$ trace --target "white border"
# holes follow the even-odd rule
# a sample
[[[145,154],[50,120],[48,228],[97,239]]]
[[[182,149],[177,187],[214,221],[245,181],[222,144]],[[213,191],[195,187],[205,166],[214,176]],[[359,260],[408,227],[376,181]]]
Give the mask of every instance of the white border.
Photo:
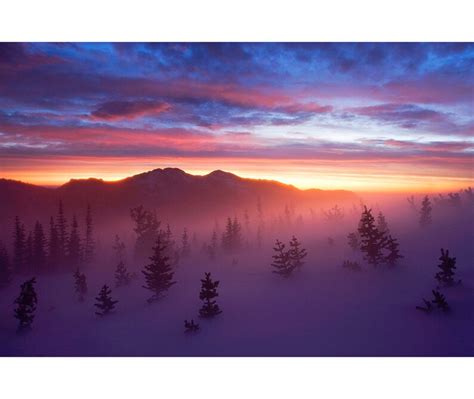
[[[5,41],[325,41],[473,41],[472,17],[474,10],[471,2],[466,0],[430,1],[403,0],[393,1],[371,0],[319,0],[263,1],[251,0],[229,1],[218,0],[128,1],[121,0],[109,1],[85,0],[75,2],[60,0],[16,0],[2,3],[0,25],[0,40]]]

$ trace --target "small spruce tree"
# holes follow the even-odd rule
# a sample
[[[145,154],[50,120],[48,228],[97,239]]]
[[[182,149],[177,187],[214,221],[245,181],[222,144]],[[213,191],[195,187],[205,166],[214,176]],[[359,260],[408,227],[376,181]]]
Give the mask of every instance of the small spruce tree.
[[[165,255],[166,251],[166,247],[163,243],[159,234],[153,249],[153,254],[150,258],[151,263],[145,266],[145,270],[142,271],[145,277],[146,285],[143,287],[153,292],[153,296],[148,299],[148,303],[158,300],[170,287],[176,283],[173,279],[174,273],[169,263],[169,258]]]
[[[273,249],[276,253],[272,256],[273,260],[271,266],[277,269],[272,272],[281,275],[285,277],[289,277],[294,270],[294,265],[291,261],[289,251],[285,250],[285,244],[277,239],[275,246]]]
[[[11,267],[9,258],[8,253],[5,247],[1,241],[0,242],[0,288],[7,286],[10,282],[11,280]]]
[[[379,212],[377,216],[377,229],[381,232],[385,234],[388,234],[389,232],[388,223],[387,225],[386,219],[382,212]]]
[[[79,269],[76,269],[76,270],[73,275],[74,279],[75,290],[78,295],[78,298],[80,302],[84,302],[84,297],[87,292],[87,283],[86,276],[83,272],[82,274]]]
[[[15,218],[15,224],[13,242],[13,266],[14,272],[19,273],[24,273],[26,268],[27,257],[26,240],[26,234],[24,226],[17,215]]]
[[[42,225],[38,222],[36,222],[34,230],[33,243],[33,259],[34,273],[41,273],[45,272],[46,268],[47,257],[46,250],[46,237],[45,237]]]
[[[399,244],[397,240],[390,235],[387,237],[386,248],[389,252],[385,257],[385,261],[388,265],[393,267],[397,264],[398,260],[399,259],[403,258],[399,251]]]
[[[199,296],[200,299],[204,302],[199,312],[200,317],[205,318],[211,318],[216,316],[222,312],[217,304],[215,299],[218,295],[217,290],[218,285],[219,287],[219,281],[213,281],[211,278],[211,273],[205,273],[205,278],[201,280],[201,290]]]
[[[68,259],[72,268],[75,269],[78,267],[81,262],[82,258],[82,248],[81,241],[78,230],[78,224],[76,218],[74,214],[72,224],[71,231],[68,242]]]
[[[53,217],[50,217],[50,228],[48,244],[48,258],[49,270],[53,271],[57,271],[59,266],[60,258],[60,246],[59,235],[58,230]]]
[[[189,256],[190,252],[189,238],[188,236],[187,229],[184,229],[182,237],[182,244],[181,253],[183,257],[185,257]]]
[[[451,286],[455,284],[454,278],[456,266],[456,257],[449,257],[449,250],[441,249],[441,255],[439,259],[441,262],[437,267],[442,270],[436,273],[435,277],[438,282],[447,286]]]
[[[292,239],[289,244],[290,246],[289,253],[289,257],[292,264],[292,267],[297,270],[301,268],[302,267],[304,263],[303,259],[307,256],[307,252],[305,248],[301,248],[301,244],[294,235]]]
[[[385,260],[382,251],[386,244],[386,237],[384,233],[379,231],[375,224],[375,220],[371,212],[372,211],[365,206],[359,223],[358,232],[361,239],[360,248],[363,253],[365,258],[369,264],[376,266]]]
[[[131,275],[128,271],[123,261],[120,261],[117,266],[115,273],[116,285],[116,287],[124,286],[128,286],[130,284],[131,280]]]
[[[14,311],[14,316],[19,322],[18,330],[19,332],[30,328],[35,316],[36,307],[37,303],[37,295],[34,286],[37,279],[33,278],[28,280],[21,285],[21,289],[20,294],[14,303],[18,305],[17,306]]]
[[[349,270],[358,272],[362,270],[361,266],[357,262],[353,261],[345,260],[343,263],[342,267]]]
[[[428,196],[425,196],[422,202],[422,204],[420,212],[420,220],[419,222],[421,227],[425,227],[431,224],[432,222],[432,216],[431,218],[432,209],[431,202]]]
[[[84,244],[84,260],[87,265],[93,260],[94,256],[94,247],[95,245],[93,237],[93,229],[92,212],[90,204],[87,204],[86,217],[85,221],[86,225],[86,228]]]
[[[357,233],[353,232],[347,236],[349,245],[355,252],[358,248],[359,250],[359,238]]]
[[[185,330],[186,333],[196,332],[200,329],[199,324],[195,323],[194,324],[194,320],[191,320],[189,323],[186,319],[184,322]]]
[[[432,291],[434,298],[431,302],[436,305],[438,309],[439,309],[445,312],[449,311],[450,309],[445,297],[445,296],[438,291],[434,290],[432,290]]]
[[[98,296],[96,297],[96,301],[95,305],[98,309],[95,314],[102,317],[110,313],[114,310],[115,306],[118,301],[112,299],[111,294],[111,289],[105,284],[100,291]]]

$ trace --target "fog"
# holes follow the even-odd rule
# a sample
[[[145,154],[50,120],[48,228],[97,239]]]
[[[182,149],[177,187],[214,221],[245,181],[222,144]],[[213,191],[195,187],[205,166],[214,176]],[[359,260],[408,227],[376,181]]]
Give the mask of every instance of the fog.
[[[145,231],[151,220],[156,222],[155,233],[166,238],[166,250],[175,283],[155,301],[148,301],[152,293],[145,288],[144,266],[150,264],[156,237],[137,234],[138,224],[127,211],[108,219],[92,212],[93,257],[84,259],[86,209],[76,214],[82,253],[80,259],[64,258],[52,269],[45,260],[42,270],[34,262],[20,272],[13,270],[8,281],[0,290],[0,355],[5,356],[472,356],[474,329],[474,245],[474,202],[472,192],[465,190],[454,196],[429,194],[431,223],[420,225],[424,195],[401,194],[395,195],[360,194],[355,201],[314,203],[288,203],[283,206],[268,206],[256,200],[253,206],[236,207],[227,213],[210,211],[196,219],[173,218],[157,209],[143,207],[140,211],[152,218],[143,224]],[[374,216],[376,224],[380,213],[385,217],[387,231],[399,244],[400,257],[391,265],[384,261],[371,264],[358,244],[354,249],[349,245],[348,234],[357,233],[364,207]],[[20,295],[20,284],[36,276],[35,288],[38,300],[31,327],[18,330],[18,319],[14,317],[15,299]],[[300,267],[292,268],[288,275],[278,274],[272,264],[277,239],[288,249],[293,235],[307,252]],[[199,317],[201,281],[207,271],[219,283],[215,300],[222,312],[210,318]],[[449,255],[456,258],[454,284],[443,284],[435,278],[440,262],[441,248],[449,250]],[[96,298],[105,283],[110,287],[112,298],[118,301],[111,312],[102,317],[96,314]],[[33,220],[41,221],[44,231],[47,257],[50,215],[57,221],[57,214],[39,209],[33,217],[23,220],[25,231],[34,230]],[[8,254],[10,266],[14,263],[14,215],[11,215],[1,237]],[[449,306],[449,311],[441,311],[433,301],[433,311],[420,311],[424,298],[431,302],[434,290],[443,294]],[[75,289],[73,274],[77,269],[86,276],[87,289],[81,302]],[[116,287],[116,268],[122,260],[130,276],[128,284]],[[238,226],[236,243],[225,241],[228,219],[231,226]],[[66,201],[63,205],[69,236],[73,217]],[[197,331],[185,331],[184,319],[200,324]],[[343,267],[344,261],[357,262],[358,270]],[[182,242],[185,229],[188,243]]]

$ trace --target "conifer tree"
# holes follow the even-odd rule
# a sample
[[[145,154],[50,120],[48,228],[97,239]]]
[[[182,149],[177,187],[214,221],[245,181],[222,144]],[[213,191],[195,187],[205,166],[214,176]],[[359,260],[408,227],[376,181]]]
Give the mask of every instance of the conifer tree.
[[[77,219],[74,214],[73,218],[71,230],[68,243],[68,259],[72,268],[75,269],[78,267],[81,262],[82,255],[82,251],[81,240],[79,236]]]
[[[34,273],[41,273],[45,271],[47,258],[46,251],[46,240],[42,226],[39,222],[36,222],[34,230],[33,245],[33,267]]]
[[[27,236],[27,238],[25,244],[25,261],[24,272],[30,272],[33,270],[34,258],[34,251],[33,247],[34,245],[32,232],[30,231]]]
[[[365,206],[359,223],[358,232],[361,239],[360,248],[363,253],[365,258],[369,264],[376,266],[385,260],[382,251],[386,244],[386,235],[378,230],[375,224],[375,220],[371,212],[372,211]]]
[[[48,257],[49,269],[56,272],[59,266],[60,258],[60,243],[58,230],[54,222],[53,216],[50,219],[50,228],[48,244]]]
[[[289,251],[285,250],[285,243],[280,242],[277,238],[275,246],[273,249],[276,253],[272,256],[273,260],[271,266],[277,269],[272,272],[281,275],[285,277],[289,277],[294,270],[294,266],[290,259],[290,255]]]
[[[14,316],[19,322],[18,330],[19,332],[30,328],[35,316],[36,307],[37,303],[37,295],[34,286],[37,279],[33,278],[28,280],[21,285],[21,289],[20,293],[18,297],[14,302],[17,306],[14,310]]]
[[[13,241],[13,266],[14,272],[19,273],[25,272],[26,264],[26,238],[25,227],[20,221],[19,217],[17,215],[15,218],[15,225]]]
[[[78,298],[80,302],[84,301],[85,294],[87,293],[87,283],[86,276],[85,274],[80,272],[79,267],[73,274],[75,286],[75,290],[78,295]]]
[[[100,317],[110,314],[114,310],[115,306],[118,301],[112,299],[111,294],[111,289],[105,284],[100,291],[98,296],[95,298],[97,302],[93,305],[99,309],[94,313]]]
[[[226,252],[230,252],[232,249],[232,230],[233,226],[232,221],[230,217],[227,218],[227,219],[225,231],[223,234],[222,239],[222,247]]]
[[[256,239],[257,243],[257,248],[260,249],[262,248],[263,242],[263,236],[262,227],[259,225],[257,228],[257,235]]]
[[[241,225],[237,218],[235,216],[234,219],[232,223],[232,249],[234,250],[238,250],[241,248],[242,242],[241,229]]]
[[[146,285],[143,287],[153,292],[153,296],[148,299],[148,303],[158,300],[170,287],[176,283],[173,279],[174,273],[169,263],[169,258],[165,255],[166,251],[166,248],[162,241],[162,239],[159,235],[153,248],[153,254],[150,258],[151,263],[145,266],[145,270],[142,271],[145,277]]]
[[[385,257],[385,262],[390,266],[395,266],[398,260],[399,259],[403,258],[399,251],[399,244],[397,240],[390,235],[387,237],[386,248],[389,252]]]
[[[298,269],[302,267],[304,263],[303,259],[307,256],[307,252],[305,248],[301,248],[301,244],[294,235],[292,239],[289,244],[290,245],[289,254],[290,262],[292,263],[292,267],[297,270]]]
[[[211,241],[211,245],[210,245],[212,253],[212,259],[215,259],[217,253],[218,247],[218,241],[216,229],[215,231],[214,229],[212,234]]]
[[[349,270],[358,272],[359,271],[363,270],[362,269],[358,263],[354,261],[345,260],[343,263],[342,267]]]
[[[425,227],[431,224],[432,222],[431,214],[432,210],[431,202],[428,196],[425,196],[422,202],[422,206],[420,212],[420,220],[419,222],[421,227]]]
[[[113,247],[112,247],[115,253],[115,260],[117,263],[121,262],[125,262],[126,256],[125,252],[126,250],[125,245],[118,235],[116,235]]]
[[[87,205],[86,218],[85,220],[86,224],[86,228],[84,246],[84,261],[87,265],[89,263],[93,260],[94,254],[94,249],[93,228],[92,213],[90,204]]]
[[[60,199],[59,204],[57,220],[57,225],[56,223],[58,233],[59,245],[59,256],[60,262],[64,262],[66,259],[68,243],[67,225],[67,221],[64,214],[63,204]]]
[[[416,309],[422,311],[426,313],[431,313],[435,308],[432,304],[436,305],[436,308],[445,312],[449,311],[450,309],[445,297],[443,294],[436,290],[432,290],[433,296],[433,300],[432,298],[431,302],[423,298],[424,306],[416,306]]]
[[[135,224],[134,230],[137,236],[135,247],[135,258],[139,260],[146,259],[153,252],[152,249],[158,235],[159,235],[161,222],[157,220],[156,214],[146,209],[142,206],[140,206],[131,209],[130,213],[131,217]]]
[[[438,291],[434,290],[432,290],[432,291],[434,298],[431,302],[436,305],[438,309],[439,309],[445,312],[449,311],[449,306],[446,300],[445,296]]]
[[[389,230],[388,225],[386,221],[386,219],[382,212],[379,212],[377,216],[377,228],[380,232],[384,234],[388,234]]]
[[[438,282],[443,284],[446,286],[450,286],[454,284],[454,278],[456,266],[456,257],[449,257],[449,250],[444,251],[443,247],[441,250],[441,255],[439,259],[441,262],[437,267],[442,270],[436,273],[435,277]]]
[[[433,307],[430,301],[429,301],[424,298],[422,298],[424,303],[424,306],[416,306],[416,309],[422,311],[426,312],[427,313],[431,313],[433,309]]]
[[[219,281],[213,281],[211,278],[211,272],[205,274],[205,278],[201,280],[201,290],[199,296],[200,299],[204,302],[199,312],[200,317],[205,318],[210,318],[214,317],[222,312],[217,304],[215,299],[218,295],[217,290],[218,285],[219,287]]]
[[[182,244],[181,253],[183,257],[185,257],[189,256],[190,252],[189,240],[187,232],[187,231],[186,227],[183,232],[182,239]]]
[[[116,287],[125,286],[129,285],[131,281],[131,275],[128,271],[123,261],[120,261],[117,266],[115,273],[116,285]]]
[[[194,320],[191,320],[189,323],[186,319],[184,322],[185,330],[186,333],[196,332],[200,329],[199,324],[195,323],[194,324]]]
[[[9,258],[8,253],[6,248],[0,240],[0,288],[7,286],[10,282],[11,280],[11,267]]]
[[[349,246],[355,251],[359,249],[359,238],[358,233],[352,232],[347,237]]]

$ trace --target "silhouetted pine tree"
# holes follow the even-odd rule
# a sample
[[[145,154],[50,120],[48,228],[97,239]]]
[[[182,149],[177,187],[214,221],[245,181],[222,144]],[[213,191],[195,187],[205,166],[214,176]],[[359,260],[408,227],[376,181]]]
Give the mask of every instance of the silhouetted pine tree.
[[[432,222],[431,214],[432,210],[431,202],[428,196],[425,196],[422,202],[422,206],[420,212],[420,226],[425,227],[431,224]]]
[[[84,299],[84,297],[87,292],[87,283],[86,276],[85,274],[80,272],[79,268],[73,273],[75,287],[75,291],[78,295],[78,298],[81,303]]]
[[[20,221],[19,217],[17,215],[15,218],[15,225],[13,241],[13,266],[14,272],[18,273],[22,273],[26,271],[26,235],[24,225]]]
[[[277,269],[272,272],[281,275],[285,277],[289,277],[296,267],[293,264],[290,259],[290,255],[289,251],[285,250],[285,245],[277,239],[275,246],[273,249],[276,253],[272,256],[273,260],[271,266]]]
[[[439,309],[445,312],[449,311],[449,306],[446,300],[445,296],[438,291],[434,290],[432,290],[432,291],[434,298],[431,302],[436,305],[438,309]]]
[[[353,271],[357,271],[357,272],[362,270],[361,266],[356,262],[347,260],[346,259],[343,263],[342,267],[349,270]]]
[[[261,249],[263,244],[263,231],[262,227],[259,225],[257,228],[257,237],[256,235],[257,247],[259,249]]]
[[[303,265],[304,263],[303,259],[307,256],[307,252],[305,248],[301,248],[301,244],[294,235],[292,239],[289,244],[290,246],[289,253],[289,257],[293,267],[296,269],[300,269]]]
[[[152,252],[153,246],[159,234],[161,222],[157,220],[156,214],[155,214],[141,206],[131,209],[130,214],[132,219],[135,223],[134,230],[137,236],[135,247],[135,258],[140,261],[149,257]]]
[[[46,266],[47,257],[46,250],[46,240],[42,226],[39,222],[36,222],[34,230],[33,245],[33,267],[34,273],[41,273],[45,272]]]
[[[116,287],[125,286],[129,285],[131,281],[131,275],[128,271],[123,261],[120,261],[117,266],[115,273],[116,285]]]
[[[379,212],[377,216],[377,229],[384,234],[388,234],[389,230],[388,225],[386,221],[386,219],[382,212]]]
[[[0,242],[0,288],[7,286],[10,282],[11,280],[11,274],[12,272],[9,258],[8,253],[6,247],[2,244],[4,243]]]
[[[185,257],[189,256],[190,252],[189,240],[187,232],[187,231],[186,227],[183,232],[182,239],[182,244],[181,253],[183,257]]]
[[[385,247],[389,252],[385,257],[385,262],[390,266],[395,266],[399,258],[400,259],[404,257],[399,253],[399,244],[397,240],[390,235],[389,235],[387,239],[386,245]]]
[[[234,250],[238,250],[241,248],[242,244],[241,225],[237,218],[235,216],[234,219],[232,223],[232,235],[231,233],[232,239],[231,238],[232,244],[232,249]]]
[[[34,262],[33,235],[31,231],[27,234],[27,238],[25,244],[25,262],[24,271],[27,272],[31,272],[33,269]]]
[[[384,233],[378,230],[375,224],[375,220],[371,212],[372,211],[365,206],[359,223],[358,232],[361,238],[360,247],[361,251],[364,253],[364,257],[370,265],[376,266],[385,260],[382,251],[386,244],[386,238]]]
[[[349,246],[355,251],[359,249],[359,238],[358,234],[353,232],[354,233],[350,233],[347,237]]]
[[[229,252],[232,250],[232,230],[233,226],[232,221],[230,217],[227,218],[227,219],[225,231],[223,234],[222,239],[222,247],[224,251]]]
[[[218,248],[218,241],[217,234],[216,230],[213,230],[212,237],[211,236],[210,255],[210,256],[213,261],[216,257]]]
[[[441,270],[436,273],[435,277],[438,282],[443,284],[447,286],[450,286],[454,284],[454,278],[456,266],[456,257],[449,257],[449,250],[444,251],[444,249],[441,249],[441,255],[439,259],[442,262],[438,266]]]
[[[28,280],[21,285],[21,289],[20,293],[18,297],[14,302],[17,306],[14,310],[14,314],[15,318],[19,320],[18,332],[30,328],[35,316],[36,307],[37,303],[37,295],[34,286],[37,279],[33,278]]]
[[[60,257],[60,243],[58,230],[54,222],[53,216],[50,219],[50,228],[48,244],[48,259],[49,269],[52,271],[57,271],[59,267]]]
[[[201,290],[199,296],[200,299],[204,302],[199,312],[200,317],[205,318],[210,318],[214,317],[222,312],[214,299],[218,296],[217,289],[219,285],[219,281],[213,281],[211,278],[211,273],[205,273],[205,278],[201,280]]]
[[[195,332],[196,332],[200,329],[199,324],[195,323],[194,324],[194,320],[191,320],[191,322],[189,322],[186,320],[184,321],[185,331],[186,333]]]
[[[81,262],[82,258],[82,249],[81,242],[78,231],[78,224],[76,218],[74,214],[72,224],[71,231],[68,242],[68,259],[72,268],[75,269],[78,267]]]
[[[111,292],[110,288],[105,284],[100,291],[98,297],[95,298],[97,302],[93,305],[99,309],[95,313],[95,314],[102,317],[110,313],[114,310],[115,304],[119,302],[117,300],[113,300],[111,296]]]
[[[94,255],[94,249],[93,228],[92,213],[90,204],[87,205],[86,218],[85,220],[86,224],[86,228],[84,246],[84,262],[87,264],[93,261]]]
[[[153,255],[150,257],[151,263],[145,266],[145,270],[142,271],[145,277],[146,285],[142,286],[155,294],[147,300],[150,303],[159,299],[172,285],[176,283],[173,279],[174,273],[169,263],[169,258],[165,256],[166,248],[159,235],[153,248]]]
[[[431,313],[433,309],[433,307],[430,301],[429,301],[424,298],[422,298],[424,303],[424,306],[416,306],[416,309],[422,311],[426,312],[427,313]]]
[[[126,257],[125,250],[126,250],[125,245],[118,235],[116,235],[113,247],[112,247],[115,253],[115,260],[117,263],[121,262],[125,262]]]
[[[63,204],[60,199],[59,204],[57,220],[57,225],[56,223],[58,233],[59,245],[59,256],[60,262],[62,265],[64,261],[65,262],[67,254],[68,242],[67,225],[67,221],[64,214]]]

